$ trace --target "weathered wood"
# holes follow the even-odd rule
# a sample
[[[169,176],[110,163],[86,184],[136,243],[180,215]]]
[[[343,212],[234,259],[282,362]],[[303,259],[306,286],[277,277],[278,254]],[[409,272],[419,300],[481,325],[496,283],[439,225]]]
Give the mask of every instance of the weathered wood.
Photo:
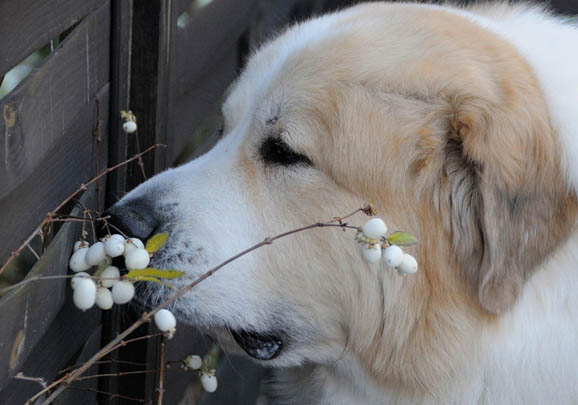
[[[77,114],[82,107],[91,104],[93,96],[108,82],[109,72],[109,54],[110,6],[107,2],[80,24],[47,60],[40,69],[26,78],[17,89],[3,99],[0,105],[2,116],[0,123],[0,143],[5,146],[0,150],[0,199],[5,197],[22,183],[48,154],[53,152],[53,146],[75,122],[85,118]]]
[[[0,299],[0,348],[0,391],[6,383],[8,378],[16,374],[55,317],[64,302],[66,291],[69,284],[66,279],[39,281],[26,284],[8,294]],[[68,260],[70,256],[73,243],[80,238],[82,227],[80,223],[65,223],[54,238],[43,256],[32,268],[26,278],[42,276],[64,275],[68,273]],[[82,204],[88,207],[94,208],[96,201],[96,192],[92,190],[81,197]],[[72,210],[72,215],[82,216],[82,209],[78,207]]]
[[[67,292],[67,301],[50,326],[46,333],[41,336],[25,364],[19,369],[23,374],[30,377],[41,377],[47,382],[52,381],[63,368],[77,363],[86,359],[86,354],[80,360],[77,355],[83,346],[88,347],[84,354],[91,353],[94,348],[93,341],[98,342],[98,325],[100,321],[100,312],[95,309],[83,312],[74,307],[70,298],[70,288]],[[34,382],[18,380],[13,378],[0,392],[0,404],[20,405],[41,389],[40,385]],[[69,405],[88,404],[85,402],[71,402],[56,402]],[[88,370],[91,374],[96,372],[97,366]],[[94,338],[86,342],[92,335]]]
[[[60,34],[105,3],[106,0],[2,0],[0,4],[0,77],[32,53],[46,44],[51,40],[56,39]]]
[[[99,108],[100,116],[97,120],[97,101],[100,106],[108,106],[108,85],[105,85],[98,95],[90,100],[77,113],[75,118],[62,136],[52,144],[50,150],[27,178],[5,198],[0,199],[0,222],[3,228],[0,247],[0,261],[4,262],[11,252],[17,248],[50,211],[56,207],[63,199],[96,174],[95,158],[100,151],[101,157],[99,167],[103,169],[106,165],[108,114],[107,108]],[[98,143],[93,132],[100,121],[100,143]]]

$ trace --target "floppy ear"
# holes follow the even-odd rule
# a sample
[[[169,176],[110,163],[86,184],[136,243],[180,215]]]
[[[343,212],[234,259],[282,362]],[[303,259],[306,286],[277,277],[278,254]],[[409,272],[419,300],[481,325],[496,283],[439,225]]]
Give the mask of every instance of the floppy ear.
[[[445,148],[443,174],[446,178],[451,231],[454,247],[467,281],[483,308],[494,314],[503,313],[515,303],[526,281],[541,262],[568,236],[576,212],[576,198],[567,188],[560,172],[556,139],[550,124],[544,103],[526,100],[522,103],[510,103],[506,106],[473,97],[451,99],[450,128]]]

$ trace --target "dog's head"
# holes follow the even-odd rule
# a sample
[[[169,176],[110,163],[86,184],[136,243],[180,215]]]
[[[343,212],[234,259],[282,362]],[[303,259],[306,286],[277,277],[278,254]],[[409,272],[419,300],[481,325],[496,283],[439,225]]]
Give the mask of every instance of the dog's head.
[[[183,318],[217,334],[225,345],[242,348],[252,356],[277,366],[333,362],[347,350],[379,380],[424,383],[430,374],[449,375],[453,363],[474,340],[479,326],[515,306],[527,280],[545,258],[567,237],[575,216],[576,203],[562,173],[559,147],[540,87],[530,67],[510,44],[465,19],[436,8],[376,4],[361,6],[294,26],[253,55],[223,105],[223,137],[209,153],[179,168],[166,171],[136,188],[111,210],[139,237],[166,230],[170,235],[168,243],[152,260],[155,267],[183,270],[187,276],[174,284],[182,287],[227,258],[270,236],[347,213],[371,200],[390,228],[410,231],[421,241],[409,251],[419,260],[420,272],[404,279],[382,265],[365,264],[351,234],[335,228],[310,230],[284,238],[230,263],[177,302],[173,308]],[[155,304],[173,291],[151,286],[147,299]],[[360,215],[349,221],[359,226],[367,219]]]

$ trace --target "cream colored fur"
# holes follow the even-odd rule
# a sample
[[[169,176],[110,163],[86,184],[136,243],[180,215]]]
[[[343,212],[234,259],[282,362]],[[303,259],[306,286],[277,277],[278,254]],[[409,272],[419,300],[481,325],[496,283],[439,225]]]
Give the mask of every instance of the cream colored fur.
[[[401,229],[417,234],[421,244],[408,249],[421,263],[418,275],[402,278],[383,265],[364,264],[350,234],[334,229],[316,229],[279,241],[231,264],[206,281],[173,308],[183,317],[215,334],[227,348],[239,351],[226,329],[282,332],[287,345],[279,357],[263,364],[278,368],[274,389],[278,404],[563,404],[578,403],[578,235],[575,231],[578,131],[578,59],[575,49],[578,30],[536,8],[499,4],[462,11],[446,6],[376,3],[363,5],[296,25],[254,53],[223,107],[224,137],[211,152],[184,166],[154,177],[121,201],[160,192],[157,209],[173,219],[165,225],[172,238],[155,265],[186,270],[188,282],[222,260],[268,236],[351,211],[371,199],[392,230]],[[265,165],[258,149],[265,138],[275,136],[312,161],[312,166]],[[158,301],[169,292],[155,289],[149,299]],[[361,224],[365,219],[357,217],[351,223]]]

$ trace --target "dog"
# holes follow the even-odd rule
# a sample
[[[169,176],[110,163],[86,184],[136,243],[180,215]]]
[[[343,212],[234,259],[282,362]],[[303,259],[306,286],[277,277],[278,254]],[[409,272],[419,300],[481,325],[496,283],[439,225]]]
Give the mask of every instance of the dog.
[[[271,398],[275,404],[566,404],[578,402],[578,235],[576,231],[578,163],[578,27],[538,6],[493,3],[466,8],[410,3],[366,3],[294,25],[253,53],[223,104],[222,138],[210,152],[183,166],[166,171],[138,186],[110,210],[116,221],[138,237],[168,231],[170,240],[153,258],[152,266],[183,270],[186,276],[174,282],[175,287],[183,287],[213,266],[269,236],[348,213],[370,201],[391,230],[404,230],[416,235],[420,243],[406,250],[419,260],[418,274],[402,277],[384,265],[364,263],[352,234],[337,228],[315,228],[280,239],[228,264],[171,306],[179,318],[216,337],[227,350],[245,354],[274,369]],[[158,285],[150,286],[141,298],[154,305],[173,293]],[[361,214],[346,221],[358,226],[368,219]]]

